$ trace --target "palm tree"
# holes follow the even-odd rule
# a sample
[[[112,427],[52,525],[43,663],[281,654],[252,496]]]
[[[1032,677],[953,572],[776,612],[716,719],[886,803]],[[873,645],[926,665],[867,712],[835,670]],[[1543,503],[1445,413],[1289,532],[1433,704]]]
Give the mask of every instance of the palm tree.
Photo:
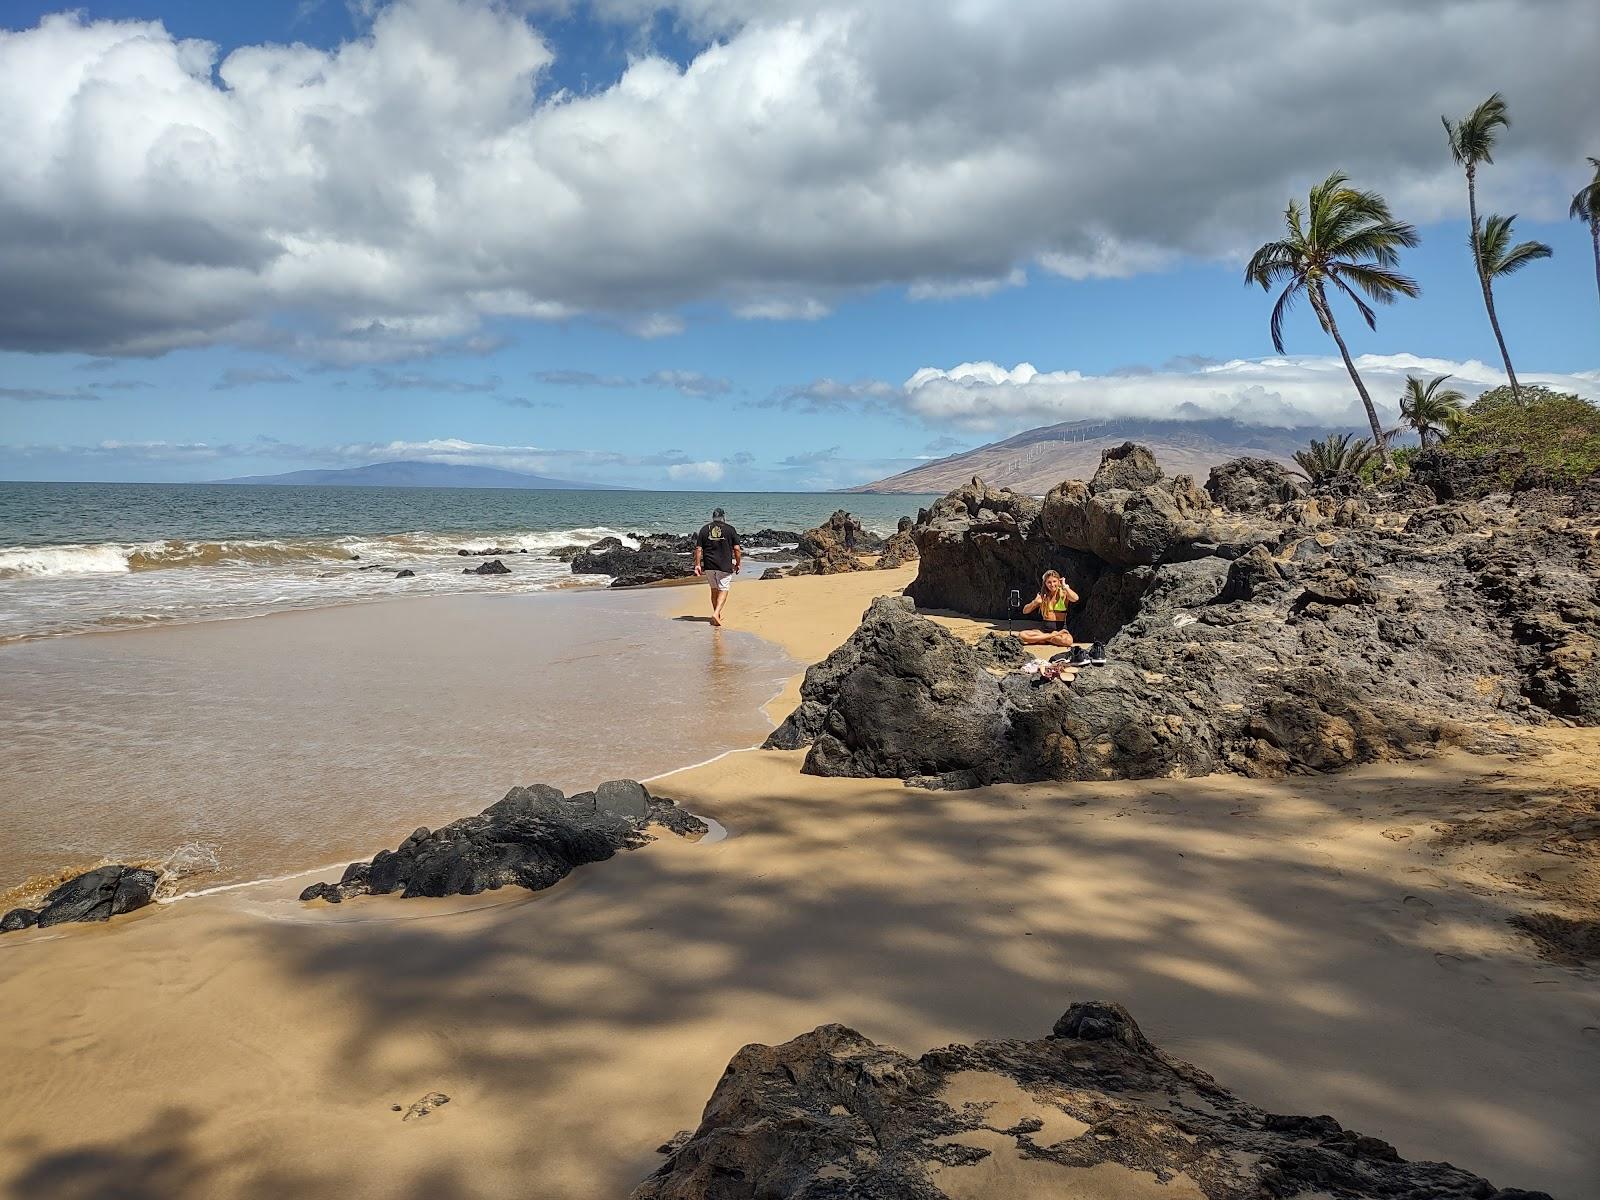
[[[1359,477],[1379,454],[1384,441],[1380,440],[1376,445],[1365,437],[1356,439],[1353,433],[1330,434],[1324,439],[1312,441],[1306,450],[1296,451],[1293,456],[1305,477],[1315,485],[1342,476]]]
[[[1499,347],[1513,393],[1520,400],[1520,389],[1501,332],[1494,305],[1491,282],[1482,251],[1481,230],[1476,204],[1476,173],[1480,163],[1493,163],[1492,153],[1499,130],[1510,126],[1506,101],[1497,91],[1465,117],[1453,123],[1446,117],[1441,117],[1454,161],[1464,168],[1468,186],[1471,246],[1486,310]]]
[[[1594,177],[1574,195],[1569,211],[1570,217],[1588,223],[1594,248],[1597,288],[1600,289],[1600,158],[1589,157],[1587,161],[1594,167]]]
[[[1397,272],[1399,247],[1414,247],[1419,240],[1414,226],[1394,220],[1386,201],[1378,193],[1351,188],[1344,173],[1336,172],[1310,190],[1307,206],[1292,198],[1285,212],[1288,237],[1261,245],[1247,266],[1244,278],[1268,291],[1280,280],[1286,284],[1273,309],[1270,326],[1274,347],[1283,354],[1282,320],[1299,294],[1304,291],[1323,329],[1333,338],[1364,406],[1373,432],[1373,444],[1387,473],[1394,467],[1377,412],[1336,324],[1326,290],[1330,284],[1349,297],[1370,328],[1375,328],[1375,312],[1355,289],[1377,304],[1390,304],[1400,295],[1415,297],[1421,291],[1415,281]]]
[[[1554,254],[1550,245],[1534,240],[1512,245],[1512,228],[1516,217],[1491,214],[1485,220],[1480,241],[1483,268],[1491,281],[1514,273],[1532,261],[1549,258]]]
[[[1407,375],[1405,390],[1400,401],[1401,417],[1418,433],[1423,449],[1429,448],[1430,436],[1442,429],[1451,429],[1464,409],[1466,397],[1460,390],[1442,387],[1451,376],[1447,375],[1438,376],[1426,384],[1417,376]]]

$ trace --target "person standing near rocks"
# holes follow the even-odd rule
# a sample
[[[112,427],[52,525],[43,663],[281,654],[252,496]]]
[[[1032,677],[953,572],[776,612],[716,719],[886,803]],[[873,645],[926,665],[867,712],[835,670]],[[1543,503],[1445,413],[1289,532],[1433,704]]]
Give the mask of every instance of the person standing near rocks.
[[[731,587],[732,577],[741,570],[742,552],[736,529],[726,521],[724,508],[718,507],[712,511],[712,520],[697,533],[694,554],[694,572],[696,576],[707,578],[710,586],[712,613],[711,623],[719,628],[722,624],[721,614]]]

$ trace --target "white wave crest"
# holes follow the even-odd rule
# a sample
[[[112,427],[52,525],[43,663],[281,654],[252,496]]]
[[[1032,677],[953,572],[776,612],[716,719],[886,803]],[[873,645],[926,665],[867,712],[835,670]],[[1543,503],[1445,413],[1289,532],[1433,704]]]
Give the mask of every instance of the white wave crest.
[[[125,573],[130,570],[129,559],[141,546],[108,544],[73,544],[54,546],[16,546],[0,548],[0,578],[37,577]]]

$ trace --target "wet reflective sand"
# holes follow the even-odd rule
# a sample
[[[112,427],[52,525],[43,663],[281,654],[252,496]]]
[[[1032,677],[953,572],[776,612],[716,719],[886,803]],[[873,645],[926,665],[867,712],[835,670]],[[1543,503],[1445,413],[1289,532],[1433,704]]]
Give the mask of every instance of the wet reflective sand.
[[[30,877],[103,859],[168,861],[190,872],[183,889],[279,874],[370,854],[421,824],[433,826],[482,809],[514,785],[543,780],[573,791],[616,776],[643,778],[761,740],[770,727],[760,710],[795,665],[775,647],[751,635],[664,617],[670,596],[649,592],[424,598],[241,620],[48,640],[0,648],[0,814],[9,835],[0,844],[0,892]]]

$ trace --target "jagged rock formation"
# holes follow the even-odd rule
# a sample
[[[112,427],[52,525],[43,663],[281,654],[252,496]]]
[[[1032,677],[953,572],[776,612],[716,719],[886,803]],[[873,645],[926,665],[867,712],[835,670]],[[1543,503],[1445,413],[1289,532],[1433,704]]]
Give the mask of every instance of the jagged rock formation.
[[[737,1052],[717,1085],[697,1130],[663,1147],[669,1157],[632,1195],[632,1200],[934,1200],[949,1196],[1169,1196],[1176,1200],[1261,1200],[1265,1197],[1335,1196],[1348,1200],[1550,1200],[1545,1193],[1501,1188],[1448,1163],[1405,1161],[1390,1144],[1343,1128],[1333,1117],[1273,1115],[1226,1091],[1208,1074],[1155,1048],[1121,1005],[1092,1001],[1072,1005],[1046,1038],[945,1046],[912,1059],[841,1025],[826,1025],[777,1047],[750,1045]]]
[[[496,558],[479,565],[475,568],[464,568],[462,573],[482,576],[511,574],[510,570],[500,559]]]
[[[815,574],[822,575],[853,572],[867,569],[859,555],[883,549],[884,539],[864,529],[858,518],[843,510],[837,510],[823,524],[800,535],[796,552],[798,560],[789,573],[796,575]]]
[[[1224,508],[1239,513],[1260,512],[1304,498],[1306,494],[1302,480],[1298,479],[1281,463],[1268,459],[1248,457],[1229,461],[1212,468],[1206,484],[1206,490],[1214,502]]]
[[[0,933],[17,931],[35,926],[46,927],[64,923],[101,921],[144,907],[152,901],[160,876],[154,871],[117,864],[94,869],[58,886],[46,895],[40,909],[15,908],[0,918]]]
[[[802,535],[797,531],[768,528],[764,527],[752,533],[741,535],[741,543],[745,549],[770,549],[796,545]]]
[[[882,570],[894,569],[917,559],[919,554],[915,539],[912,533],[913,521],[908,517],[902,517],[898,524],[897,531],[886,540],[876,566]]]
[[[1098,576],[1101,567],[1090,556],[1071,552],[1064,555],[1048,542],[1039,526],[1041,501],[1007,489],[995,490],[976,477],[920,512],[912,531],[921,562],[918,575],[906,592],[919,607],[1001,617],[1007,613],[1009,590],[1018,589],[1031,596],[1044,571],[1054,566],[1076,581],[1089,582]]]
[[[807,673],[800,707],[768,741],[773,747],[810,747],[805,769],[816,774],[897,777],[936,787],[1011,781],[1197,775],[1224,769],[1264,776],[1329,770],[1468,740],[1486,718],[1517,722],[1600,720],[1600,551],[1587,523],[1547,513],[1578,502],[1527,496],[1421,508],[1414,487],[1361,496],[1302,496],[1260,508],[1284,481],[1250,465],[1222,472],[1216,490],[1251,508],[1239,513],[1217,506],[1185,477],[1152,479],[1153,462],[1138,448],[1118,447],[1089,484],[1069,481],[1041,502],[971,483],[924,511],[914,532],[924,556],[909,594],[919,605],[1001,616],[1006,588],[1030,591],[1046,567],[1060,568],[1084,599],[1068,619],[1076,638],[1106,642],[1111,661],[1066,683],[1039,684],[1020,673],[997,678],[979,654],[899,601],[876,602],[851,640]]]
[[[320,899],[336,903],[355,895],[401,893],[403,897],[469,895],[512,885],[538,891],[553,885],[579,865],[599,861],[652,840],[647,827],[657,826],[682,836],[703,836],[708,826],[669,800],[652,797],[644,786],[632,780],[617,780],[568,798],[559,789],[543,784],[515,788],[479,815],[461,819],[437,830],[419,828],[394,851],[380,851],[372,861],[351,863],[337,883],[315,883],[301,892],[301,901]]]
[[[688,577],[693,573],[692,563],[693,535],[661,534],[641,537],[637,548],[628,546],[615,536],[602,538],[571,558],[570,565],[575,574],[610,575],[612,587],[634,586],[663,580]]]

